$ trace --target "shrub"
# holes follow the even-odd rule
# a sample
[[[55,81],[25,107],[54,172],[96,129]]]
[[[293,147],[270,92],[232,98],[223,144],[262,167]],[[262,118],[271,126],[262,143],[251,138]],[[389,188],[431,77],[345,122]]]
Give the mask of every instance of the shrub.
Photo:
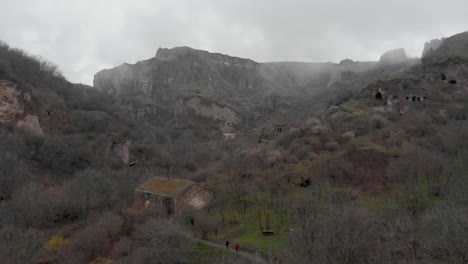
[[[192,262],[192,254],[194,247],[194,243],[185,235],[172,223],[161,219],[157,219],[149,222],[136,231],[135,238],[140,247],[140,249],[133,253],[134,258],[140,259],[138,263],[149,263],[160,264],[180,263],[180,264]]]
[[[294,140],[298,138],[304,137],[308,133],[308,129],[301,129],[299,130],[298,130],[288,133],[277,140],[276,145],[285,149],[289,148],[289,147]]]
[[[53,236],[47,243],[47,249],[52,251],[56,251],[57,250],[66,243],[66,240],[61,236]]]
[[[372,116],[370,122],[372,130],[373,129],[381,129],[385,127],[386,119],[381,116],[377,115],[373,115],[375,116]]]

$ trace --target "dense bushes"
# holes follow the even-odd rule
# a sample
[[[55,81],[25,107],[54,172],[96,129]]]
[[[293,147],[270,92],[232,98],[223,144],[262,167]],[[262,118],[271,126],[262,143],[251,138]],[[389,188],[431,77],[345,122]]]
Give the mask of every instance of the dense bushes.
[[[309,129],[305,128],[307,129],[302,129],[289,132],[278,139],[276,143],[276,146],[287,149],[295,139],[303,137],[309,132]]]
[[[80,205],[73,194],[63,190],[51,188],[46,189],[39,185],[31,183],[20,189],[14,198],[13,203],[15,223],[20,224],[26,227],[45,228],[49,228],[58,226],[75,221],[82,216]]]
[[[31,179],[31,174],[27,168],[27,164],[23,161],[27,155],[27,148],[25,142],[20,137],[9,135],[0,136],[0,203],[11,199],[13,192]]]
[[[42,233],[34,229],[26,228],[21,228],[11,225],[3,227],[0,226],[0,258],[2,263],[31,263],[32,260],[37,260],[40,256],[43,250],[43,244],[46,240],[46,236]]]
[[[149,263],[153,264],[180,263],[191,263],[192,252],[194,249],[194,243],[189,239],[172,223],[162,219],[160,220],[152,220],[140,228],[137,232],[135,237],[139,247],[131,256],[135,263]]]

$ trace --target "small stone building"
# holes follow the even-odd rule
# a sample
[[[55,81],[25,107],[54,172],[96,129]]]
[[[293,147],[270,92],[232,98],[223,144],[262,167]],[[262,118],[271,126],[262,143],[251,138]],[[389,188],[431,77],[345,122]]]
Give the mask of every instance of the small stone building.
[[[148,180],[135,189],[135,198],[139,200],[144,201],[146,206],[150,204],[162,208],[167,215],[176,215],[180,214],[182,210],[191,208],[196,209],[200,209],[207,205],[213,196],[210,191],[196,182],[179,179],[172,179],[165,177],[153,177]]]
[[[281,133],[285,132],[290,128],[288,124],[284,122],[280,123],[276,123],[274,126],[274,132],[277,133]]]

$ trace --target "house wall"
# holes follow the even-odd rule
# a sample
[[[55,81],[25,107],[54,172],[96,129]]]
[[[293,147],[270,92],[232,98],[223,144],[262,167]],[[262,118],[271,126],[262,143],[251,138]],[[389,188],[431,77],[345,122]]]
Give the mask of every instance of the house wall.
[[[163,209],[166,214],[170,215],[174,214],[175,210],[175,202],[173,198],[165,196],[153,194],[154,193],[145,192],[137,190],[135,192],[135,199],[138,199],[146,203],[148,200],[150,204]]]
[[[204,188],[203,188],[197,184],[194,184],[185,192],[179,196],[176,200],[176,214],[180,213],[184,209],[189,208],[200,209],[207,205],[212,198],[212,193]]]

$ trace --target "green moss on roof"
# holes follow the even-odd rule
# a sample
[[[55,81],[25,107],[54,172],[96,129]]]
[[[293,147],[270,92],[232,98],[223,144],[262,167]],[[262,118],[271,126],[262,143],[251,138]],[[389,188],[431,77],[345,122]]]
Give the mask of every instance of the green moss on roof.
[[[160,177],[153,177],[148,180],[142,184],[137,188],[138,190],[145,191],[162,195],[171,196],[177,195],[183,191],[187,188],[196,183],[191,181],[178,179],[171,179]]]

